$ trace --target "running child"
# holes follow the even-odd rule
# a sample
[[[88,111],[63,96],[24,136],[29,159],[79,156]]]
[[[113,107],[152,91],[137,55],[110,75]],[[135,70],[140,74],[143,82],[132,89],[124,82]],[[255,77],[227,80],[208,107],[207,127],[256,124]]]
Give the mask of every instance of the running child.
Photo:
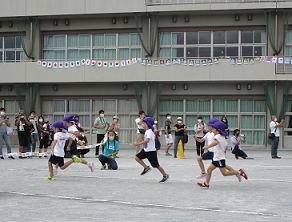
[[[64,147],[67,139],[69,139],[72,143],[72,138],[68,137],[64,131],[62,130],[66,130],[67,127],[60,121],[56,121],[52,126],[55,133],[54,138],[54,140],[52,146],[52,151],[51,156],[48,162],[49,169],[50,175],[44,179],[48,180],[52,180],[54,178],[54,174],[56,174],[53,169],[53,164],[60,167],[63,171],[65,169],[73,163],[77,162],[85,164],[90,168],[93,173],[93,163],[90,163],[78,158],[79,157],[73,157],[72,160],[68,161],[69,162],[64,163]]]
[[[144,118],[142,123],[143,129],[147,130],[146,131],[144,135],[144,141],[143,141],[139,143],[133,143],[132,146],[137,147],[135,146],[145,145],[145,148],[140,151],[135,157],[135,160],[145,168],[141,174],[141,175],[145,175],[147,173],[151,171],[151,168],[144,163],[143,159],[147,158],[153,168],[157,168],[161,173],[163,176],[162,181],[161,179],[160,183],[164,183],[165,182],[169,179],[169,175],[165,173],[165,172],[158,162],[157,154],[155,146],[155,138],[153,125],[154,123],[153,119],[151,117],[148,117]]]
[[[243,177],[247,180],[248,179],[246,174],[242,168],[238,171],[234,170],[228,171],[226,171],[225,155],[226,151],[228,148],[228,144],[226,140],[227,133],[225,129],[225,124],[221,122],[214,122],[216,123],[212,124],[213,128],[213,132],[215,136],[214,138],[214,142],[208,146],[204,146],[203,149],[207,149],[211,147],[214,147],[214,156],[212,162],[207,170],[206,182],[202,183],[197,183],[198,185],[202,187],[209,188],[209,184],[211,177],[212,171],[216,169],[218,167],[220,170],[223,176],[239,175]]]

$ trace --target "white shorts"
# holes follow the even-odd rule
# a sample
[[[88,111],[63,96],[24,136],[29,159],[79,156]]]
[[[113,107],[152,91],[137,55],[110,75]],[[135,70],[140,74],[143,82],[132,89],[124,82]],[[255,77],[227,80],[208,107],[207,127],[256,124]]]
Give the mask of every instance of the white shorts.
[[[169,134],[168,133],[169,137],[168,139],[166,134],[165,137],[166,144],[170,144],[175,142],[173,142],[172,136],[173,135]]]

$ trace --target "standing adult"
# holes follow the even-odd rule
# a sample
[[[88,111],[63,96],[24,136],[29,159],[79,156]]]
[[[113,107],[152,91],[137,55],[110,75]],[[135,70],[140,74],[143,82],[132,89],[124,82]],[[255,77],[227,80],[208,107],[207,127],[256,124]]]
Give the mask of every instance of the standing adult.
[[[0,108],[0,158],[3,159],[4,159],[2,151],[3,140],[3,138],[7,147],[7,154],[11,153],[11,148],[10,139],[8,135],[7,134],[6,128],[7,126],[10,127],[9,117],[5,116],[5,108]],[[14,159],[12,156],[9,156],[9,158]]]
[[[202,118],[200,115],[197,119],[197,120],[198,123],[194,125],[194,130],[198,139],[202,139],[206,133],[207,131],[207,127],[205,123],[204,123]],[[200,143],[197,139],[196,143],[197,151],[197,155],[200,156],[204,153],[204,151],[203,147],[205,146],[205,141],[201,142]]]
[[[104,138],[105,135],[108,130],[109,126],[109,124],[107,120],[104,116],[104,110],[100,110],[99,112],[99,116],[94,122],[94,128],[98,129],[97,130],[97,143],[101,143]],[[99,154],[99,147],[101,146],[96,146],[96,150],[95,157],[98,158]],[[103,150],[103,145],[102,147],[102,152]]]
[[[226,124],[226,128],[225,129],[227,133],[228,137],[229,135],[229,127],[227,118],[225,116],[221,118],[221,122],[225,123]]]
[[[16,117],[15,124],[17,126],[19,145],[19,152],[21,153],[25,153],[27,148],[28,144],[29,135],[31,122],[27,120],[26,115],[25,115],[23,110],[21,110],[18,117]],[[18,158],[22,158],[21,156]]]
[[[42,149],[44,148],[44,153],[48,152],[47,151],[48,146],[49,142],[49,133],[48,126],[43,117],[44,116],[39,116],[38,118],[38,122],[37,126],[39,139],[40,141],[39,149],[39,153],[42,153]],[[45,153],[44,157],[47,157]],[[39,158],[42,158],[42,156],[39,156]]]
[[[165,155],[168,156],[173,156],[168,152],[170,148],[173,144],[173,141],[171,133],[171,124],[174,124],[174,122],[169,113],[166,114],[165,128],[165,132],[166,148]]]
[[[35,152],[36,147],[36,143],[38,135],[37,126],[38,117],[36,116],[35,111],[31,111],[30,114],[29,118],[28,118],[31,123],[31,129],[34,129],[30,131],[31,136],[28,141],[28,146],[26,150],[26,152]],[[32,140],[31,137],[32,139],[33,137],[34,143],[30,140]]]
[[[271,133],[273,133],[275,135],[273,139],[272,140],[271,151],[271,155],[273,159],[279,159],[282,158],[278,156],[277,153],[279,142],[280,133],[280,129],[279,128],[283,127],[285,122],[284,117],[280,123],[277,122],[277,118],[276,115],[272,115],[271,119],[273,120],[270,123],[270,127]]]
[[[119,138],[120,128],[121,127],[119,123],[118,122],[118,116],[114,116],[113,118],[113,122],[110,124],[109,129],[113,130],[114,131],[116,136],[115,135],[115,140],[119,142]]]
[[[183,149],[184,149],[184,145],[183,140],[184,142],[183,137],[185,132],[186,134],[186,127],[183,123],[182,125],[182,117],[178,117],[177,120],[177,124],[175,126],[175,132],[174,149],[174,158],[177,158],[177,148],[180,140],[181,140],[183,145]]]
[[[137,126],[137,143],[142,143],[140,142],[144,141],[144,137],[145,131],[143,128],[142,124],[143,122],[144,117],[145,119],[145,112],[140,110],[138,114],[139,116],[136,120],[135,118],[135,122]],[[136,153],[137,155],[140,151],[140,146],[136,146]]]

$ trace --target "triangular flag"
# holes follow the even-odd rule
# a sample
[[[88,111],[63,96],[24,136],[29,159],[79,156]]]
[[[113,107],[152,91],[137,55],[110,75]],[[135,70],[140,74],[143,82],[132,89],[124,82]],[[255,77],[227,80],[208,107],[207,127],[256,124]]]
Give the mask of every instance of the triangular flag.
[[[48,62],[48,63],[47,67],[50,68],[52,67],[52,62]]]
[[[86,61],[86,65],[90,66],[88,65],[90,65],[90,60],[88,58]]]
[[[106,61],[103,62],[103,66],[105,69],[108,65],[108,62]]]
[[[73,61],[70,62],[70,67],[73,68],[75,66]]]
[[[64,64],[65,68],[69,68],[69,62],[65,62],[65,66]]]
[[[80,67],[80,61],[76,61],[76,67]]]
[[[272,63],[277,63],[277,57],[272,57]]]
[[[96,61],[94,60],[91,61],[91,66],[94,66],[96,63]]]
[[[119,67],[119,61],[117,61],[116,60],[115,65],[116,68]]]
[[[131,64],[131,60],[126,60],[127,65],[130,66]]]
[[[41,65],[42,64],[41,60],[38,60],[37,63],[37,65]]]
[[[63,68],[63,63],[61,61],[59,64],[59,68]]]
[[[121,61],[121,67],[125,67],[125,61]]]
[[[53,68],[58,68],[58,63],[56,62],[53,63]]]
[[[132,58],[132,63],[134,64],[138,63],[137,62],[136,58]]]
[[[46,67],[47,64],[46,61],[43,61],[42,63],[42,67]]]
[[[102,62],[100,61],[97,62],[97,67],[102,67]]]
[[[109,63],[109,67],[112,68],[113,66],[113,62],[111,60]]]
[[[84,59],[81,60],[81,65],[85,65],[86,64],[86,60]]]

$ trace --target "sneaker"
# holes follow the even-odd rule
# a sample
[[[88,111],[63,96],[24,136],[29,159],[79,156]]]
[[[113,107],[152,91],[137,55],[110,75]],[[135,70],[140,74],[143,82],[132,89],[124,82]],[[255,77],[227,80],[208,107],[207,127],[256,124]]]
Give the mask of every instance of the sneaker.
[[[42,157],[43,156],[39,156],[40,160]]]
[[[197,179],[201,179],[206,178],[206,175],[208,174],[204,173],[199,174],[201,175],[196,176]]]
[[[82,163],[82,160],[79,158],[75,156],[72,158],[75,164],[77,161],[78,163]]]
[[[177,155],[174,155],[174,158],[177,158]]]
[[[116,155],[116,158],[120,158],[120,157]]]
[[[204,188],[209,188],[209,184],[208,186],[205,182],[203,183],[198,183],[196,184]]]
[[[277,156],[273,156],[272,159],[281,159],[281,157]]]
[[[167,182],[168,178],[169,180],[169,175],[167,173],[165,177],[164,175],[161,181],[159,181],[159,183],[163,183]]]
[[[169,152],[165,151],[165,155],[168,156],[172,156]]]
[[[240,172],[240,176],[244,177],[247,181],[248,178],[244,170],[242,169],[240,169],[239,172]]]
[[[93,162],[90,162],[89,169],[90,167],[91,171],[92,173],[94,171],[94,167]]]
[[[51,180],[55,177],[53,176],[49,176],[44,179],[46,180]]]
[[[106,166],[104,165],[102,165],[101,170],[105,170],[106,168]]]
[[[9,158],[12,159],[16,159],[12,156],[7,157]]]
[[[143,171],[140,175],[144,175],[152,170],[148,165],[146,169],[145,167]]]
[[[1,155],[0,159],[3,159],[4,161],[4,157],[2,156]]]
[[[239,182],[241,182],[242,179],[240,175],[236,175],[236,177],[237,177]]]
[[[107,164],[108,169],[111,170],[112,169],[110,164]]]
[[[95,158],[98,158],[99,156],[99,154],[95,154]]]

